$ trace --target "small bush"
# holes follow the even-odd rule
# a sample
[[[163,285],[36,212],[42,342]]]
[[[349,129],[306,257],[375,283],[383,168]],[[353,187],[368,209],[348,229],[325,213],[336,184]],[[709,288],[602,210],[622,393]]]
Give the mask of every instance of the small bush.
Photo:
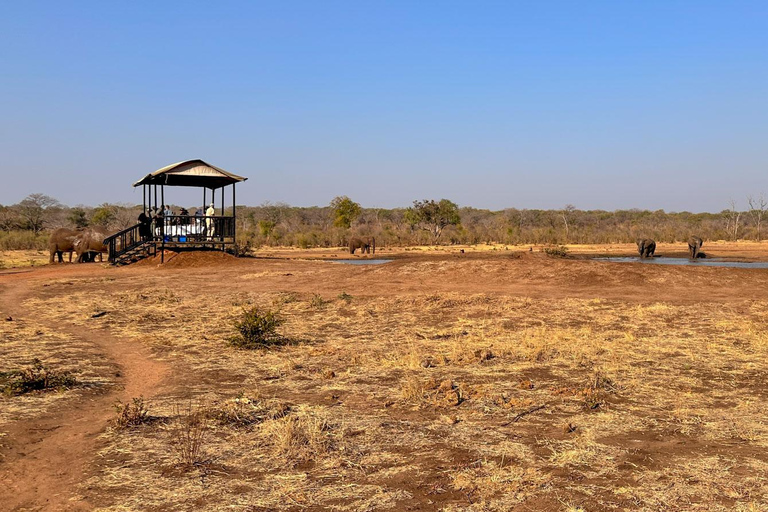
[[[46,367],[39,359],[34,359],[31,366],[21,370],[0,374],[0,383],[5,382],[0,387],[0,392],[6,395],[19,395],[35,391],[57,389],[64,389],[77,385],[77,380],[70,372],[54,370]]]
[[[338,295],[339,300],[340,299],[348,303],[352,302],[353,296],[343,291]]]
[[[558,245],[560,246],[544,247],[544,253],[551,257],[562,258],[567,257],[568,253],[568,249],[566,246]]]
[[[327,301],[320,295],[316,293],[315,293],[311,299],[310,300],[310,306],[315,309],[320,309],[324,307],[327,303]]]
[[[174,413],[176,419],[171,428],[171,444],[176,451],[181,465],[189,467],[204,465],[208,461],[205,446],[209,429],[209,418],[202,407],[194,407],[191,403],[185,408],[181,409],[176,406]]]
[[[290,406],[286,403],[276,399],[266,400],[252,399],[242,395],[229,399],[219,404],[215,405],[208,410],[208,416],[217,421],[219,424],[235,428],[246,427],[266,421],[281,418],[287,415],[290,410]]]
[[[240,320],[235,322],[235,328],[238,333],[230,338],[230,343],[237,348],[250,349],[261,348],[285,343],[285,338],[278,333],[277,329],[284,323],[284,319],[280,317],[278,313],[270,310],[263,310],[257,307],[252,307],[244,312]]]
[[[264,424],[263,434],[272,442],[275,455],[290,463],[297,464],[316,460],[328,456],[333,452],[344,450],[344,431],[335,426],[330,424],[324,417],[302,409],[297,414],[287,416]]]
[[[149,419],[148,408],[145,403],[143,397],[132,398],[132,401],[124,404],[118,400],[114,405],[117,414],[114,420],[115,426],[119,428],[125,428],[137,426],[146,423]]]
[[[49,234],[41,233],[36,235],[31,231],[25,231],[18,230],[7,232],[0,231],[0,250],[47,250],[48,244]]]

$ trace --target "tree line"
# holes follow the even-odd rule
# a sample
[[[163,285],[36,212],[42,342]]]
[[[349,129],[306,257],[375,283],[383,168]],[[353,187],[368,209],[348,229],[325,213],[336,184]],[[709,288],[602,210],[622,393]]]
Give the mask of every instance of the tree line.
[[[554,210],[508,208],[496,211],[459,206],[450,200],[417,200],[408,208],[364,208],[349,197],[339,196],[324,207],[296,207],[281,203],[265,203],[259,206],[237,206],[239,242],[256,246],[336,247],[345,245],[351,236],[375,236],[379,246],[494,243],[514,245],[525,244],[594,244],[632,242],[639,238],[652,238],[659,242],[680,242],[695,234],[709,240],[763,239],[768,201],[761,195],[746,197],[746,209],[739,209],[735,201],[728,202],[728,208],[716,213],[668,212],[661,210],[580,210],[571,205]],[[115,231],[134,225],[141,209],[140,205],[104,203],[95,207],[81,205],[70,207],[45,194],[33,194],[14,205],[0,206],[0,249],[44,249],[49,231],[61,227],[79,228],[96,225]],[[176,212],[181,207],[170,205]]]

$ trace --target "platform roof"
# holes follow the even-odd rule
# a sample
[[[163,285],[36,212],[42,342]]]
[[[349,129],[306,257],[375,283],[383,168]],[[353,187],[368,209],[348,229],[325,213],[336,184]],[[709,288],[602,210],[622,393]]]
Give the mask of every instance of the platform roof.
[[[236,175],[209,164],[202,160],[196,159],[175,163],[148,174],[140,180],[134,183],[133,186],[150,185],[182,186],[215,189],[247,180],[247,178]]]

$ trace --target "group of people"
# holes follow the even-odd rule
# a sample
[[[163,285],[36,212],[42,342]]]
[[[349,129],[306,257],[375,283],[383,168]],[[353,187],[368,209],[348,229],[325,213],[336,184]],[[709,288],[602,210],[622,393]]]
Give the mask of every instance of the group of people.
[[[178,215],[173,211],[169,205],[162,205],[159,207],[152,207],[147,210],[140,213],[138,217],[139,227],[139,232],[142,239],[147,239],[152,238],[154,232],[163,237],[166,226],[181,226],[194,224],[198,226],[198,230],[202,230],[202,234],[209,236],[214,236],[214,225],[212,217],[215,216],[216,211],[213,202],[209,206],[204,212],[202,207],[197,208],[193,216],[189,212],[186,208],[181,207]],[[204,216],[206,222],[202,222]]]

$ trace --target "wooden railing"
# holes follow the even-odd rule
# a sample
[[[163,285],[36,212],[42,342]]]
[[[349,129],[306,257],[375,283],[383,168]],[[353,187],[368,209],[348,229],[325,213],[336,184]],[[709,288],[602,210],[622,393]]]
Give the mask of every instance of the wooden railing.
[[[220,216],[169,216],[167,217],[158,217],[146,224],[140,223],[125,229],[104,239],[104,243],[108,249],[109,261],[114,262],[123,255],[145,244],[150,244],[156,249],[157,245],[172,244],[228,244],[235,241],[235,218]]]

